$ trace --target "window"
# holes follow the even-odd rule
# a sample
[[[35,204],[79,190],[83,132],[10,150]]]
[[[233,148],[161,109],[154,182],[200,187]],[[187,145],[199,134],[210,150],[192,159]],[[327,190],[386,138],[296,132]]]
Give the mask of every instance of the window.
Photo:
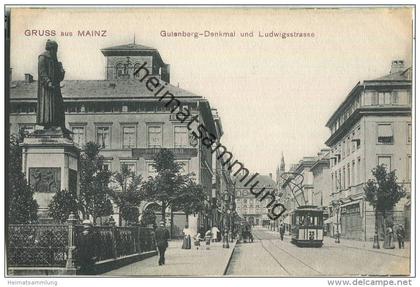
[[[357,175],[356,180],[357,184],[361,183],[360,182],[360,175],[361,169],[360,171],[361,165],[361,159],[359,156],[357,159],[357,173],[356,177]]]
[[[156,147],[161,147],[162,143],[162,127],[159,125],[155,125],[151,126],[148,126],[148,146],[151,147],[158,148]]]
[[[97,127],[96,138],[96,143],[102,148],[110,148],[110,127]]]
[[[73,137],[73,141],[79,145],[81,147],[83,147],[85,144],[85,128],[82,126],[74,126],[72,127]]]
[[[346,189],[346,168],[344,165],[343,169],[343,173],[342,184],[342,188],[345,189]]]
[[[376,92],[372,91],[373,92],[367,92],[365,95],[365,105],[377,105],[378,99],[377,95],[378,96]]]
[[[174,146],[177,147],[187,147],[188,145],[188,130],[186,126],[175,126],[174,129]]]
[[[123,148],[135,148],[136,146],[136,130],[135,126],[126,126],[124,127],[123,128]]]
[[[341,169],[337,172],[339,173],[335,175],[336,181],[336,189],[337,191],[341,191],[342,187],[341,189]]]
[[[189,173],[189,161],[187,160],[181,160],[183,161],[179,160],[181,161],[176,161],[182,165],[180,171],[180,173],[184,175]]]
[[[350,155],[351,151],[351,150],[350,148],[352,143],[350,137],[348,137],[347,140],[347,144],[346,149],[347,147],[347,153],[346,151],[347,155]]]
[[[407,125],[407,143],[410,144],[411,144],[412,136],[412,127],[411,123]]]
[[[410,181],[411,181],[412,164],[412,162],[411,155],[408,155],[407,158],[407,180]]]
[[[397,91],[393,91],[392,93],[392,97],[391,101],[392,99],[392,104],[395,104],[393,105],[399,104],[399,95]]]
[[[134,162],[121,162],[121,170],[126,167],[130,172],[132,172],[136,173],[136,163]]]
[[[124,64],[120,63],[119,62],[116,66],[116,72],[117,78],[128,78],[128,69],[130,65],[129,63]]]
[[[378,92],[378,104],[381,105],[390,105],[391,103],[391,93],[389,92]]]
[[[384,165],[389,173],[390,169],[391,171],[391,156],[378,156],[378,165]]]
[[[137,62],[134,66],[134,72],[135,72],[139,69],[141,65],[138,63]],[[142,74],[142,71],[140,71],[135,74],[135,78],[140,78],[140,74]]]
[[[154,177],[157,175],[157,172],[153,165],[154,164],[150,162],[148,163],[147,164],[147,174],[148,178],[149,176]]]
[[[101,170],[111,171],[111,163],[109,162],[103,162],[101,168]]]
[[[381,144],[392,144],[393,142],[393,136],[392,125],[390,124],[378,124],[377,129],[377,142]]]
[[[355,162],[353,159],[352,163],[351,174],[351,185],[356,185],[355,178]]]

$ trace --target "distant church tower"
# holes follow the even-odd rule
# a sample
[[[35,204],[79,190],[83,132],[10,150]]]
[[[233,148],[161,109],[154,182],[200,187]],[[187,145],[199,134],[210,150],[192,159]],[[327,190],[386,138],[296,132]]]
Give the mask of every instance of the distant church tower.
[[[283,152],[282,151],[282,155],[280,165],[278,165],[276,172],[276,183],[279,191],[281,189],[282,181],[281,176],[285,171],[285,164]]]

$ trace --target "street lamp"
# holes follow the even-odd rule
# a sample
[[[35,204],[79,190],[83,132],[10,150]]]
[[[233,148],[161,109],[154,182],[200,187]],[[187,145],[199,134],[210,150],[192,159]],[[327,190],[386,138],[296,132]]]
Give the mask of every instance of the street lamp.
[[[337,217],[336,226],[337,224],[336,233],[336,238],[335,243],[340,243],[340,238],[339,225],[340,227],[339,220],[340,203],[340,201],[338,201],[338,203],[336,205],[336,216],[337,214],[336,219]]]
[[[223,240],[223,248],[230,248],[229,243],[228,237],[229,233],[228,226],[230,209],[229,211],[229,196],[226,191],[223,198],[224,202],[224,228],[223,235],[224,233]]]
[[[230,229],[229,227],[230,238],[230,242],[233,242],[234,220],[235,203],[233,202],[233,198],[232,198],[229,205],[229,211],[228,209],[229,219],[229,223]]]
[[[378,232],[378,217],[377,206],[375,206],[375,228],[374,239],[373,248],[376,249],[380,249],[379,239]],[[377,195],[375,192],[375,195],[374,202],[377,202]]]

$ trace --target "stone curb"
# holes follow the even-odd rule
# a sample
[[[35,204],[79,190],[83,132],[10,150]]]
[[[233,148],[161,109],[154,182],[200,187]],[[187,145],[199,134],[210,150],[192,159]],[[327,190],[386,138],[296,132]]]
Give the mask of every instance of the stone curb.
[[[221,275],[226,275],[228,269],[232,258],[233,257],[234,249],[235,249],[237,244],[237,240],[235,240],[232,244],[230,249],[230,253],[225,267],[224,270],[223,274]]]

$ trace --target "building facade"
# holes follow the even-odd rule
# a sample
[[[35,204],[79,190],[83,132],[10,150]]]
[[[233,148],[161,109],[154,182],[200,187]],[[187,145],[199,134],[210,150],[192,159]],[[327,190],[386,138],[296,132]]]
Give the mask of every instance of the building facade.
[[[218,141],[222,135],[221,121],[206,99],[170,84],[169,65],[163,62],[158,51],[155,49],[136,44],[128,44],[100,50],[106,58],[106,80],[66,80],[62,82],[62,93],[65,105],[66,127],[73,132],[73,139],[81,148],[88,142],[95,142],[101,146],[100,154],[105,158],[104,168],[118,172],[124,165],[144,178],[156,175],[152,165],[154,156],[162,147],[171,150],[175,155],[177,161],[183,164],[183,173],[195,173],[196,181],[204,187],[208,195],[205,212],[197,216],[190,216],[190,228],[198,230],[212,224],[212,209],[211,200],[220,194],[221,184],[215,184],[213,155],[210,149],[192,136],[190,130],[196,130],[200,124],[206,127],[207,131],[219,137]],[[10,133],[16,133],[22,129],[30,133],[34,131],[36,119],[37,83],[29,73],[23,81],[12,81],[10,92]],[[177,101],[168,99],[160,100],[145,83],[139,80],[146,74],[145,70],[137,71],[144,63],[151,75],[156,77],[165,88]],[[179,234],[186,222],[183,212],[174,214],[175,234]],[[191,116],[188,120],[179,117],[177,112],[181,110]],[[141,207],[141,212],[154,204],[145,202]],[[114,219],[119,222],[118,210],[115,210]],[[189,120],[196,116],[196,121]]]
[[[255,194],[258,188],[260,190],[264,187],[264,191],[257,198],[252,192],[250,186],[246,186],[243,184],[247,181],[234,180],[236,195],[236,210],[240,217],[253,225],[266,225],[270,224],[270,219],[268,216],[268,211],[267,206],[271,202],[272,198],[270,196],[266,196],[263,200],[264,195],[268,193],[277,193],[276,182],[272,178],[271,173],[269,176],[263,175],[259,175],[255,177],[253,181],[258,183],[258,187],[254,191]],[[251,173],[250,175],[251,179],[253,176]]]
[[[352,89],[343,102],[331,116],[326,125],[332,133],[325,143],[331,148],[330,164],[331,190],[331,221],[335,222],[342,237],[351,239],[366,240],[373,238],[374,232],[374,213],[372,207],[365,201],[363,187],[367,180],[373,178],[371,170],[378,165],[385,165],[388,170],[395,170],[399,183],[411,194],[411,169],[412,155],[411,151],[412,133],[411,105],[412,101],[412,69],[404,67],[403,61],[393,61],[390,73],[377,79],[360,82]],[[409,228],[410,195],[400,201],[394,209],[394,220],[405,225],[407,231]]]

